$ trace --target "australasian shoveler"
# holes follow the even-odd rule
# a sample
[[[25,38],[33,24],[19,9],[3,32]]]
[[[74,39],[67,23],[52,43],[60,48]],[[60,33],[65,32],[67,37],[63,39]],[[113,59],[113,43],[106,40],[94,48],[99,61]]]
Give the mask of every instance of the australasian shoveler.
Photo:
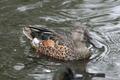
[[[86,45],[87,37],[86,35],[87,31],[86,27],[82,25],[83,24],[77,22],[76,24],[75,22],[73,29],[72,27],[71,31],[58,30],[41,27],[34,27],[30,26],[26,27],[23,28],[23,32],[27,38],[31,41],[32,46],[36,49],[37,55],[39,55],[39,58],[42,54],[43,55],[53,58],[61,60],[74,60],[85,59],[89,59],[90,55],[91,57],[91,52],[87,47]]]

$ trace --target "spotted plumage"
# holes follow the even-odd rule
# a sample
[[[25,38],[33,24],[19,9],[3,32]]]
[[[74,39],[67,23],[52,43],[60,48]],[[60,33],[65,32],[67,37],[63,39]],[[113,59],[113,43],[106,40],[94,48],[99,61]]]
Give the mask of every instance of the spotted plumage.
[[[40,27],[39,28],[35,27],[31,27],[31,26],[23,28],[23,32],[26,36],[29,40],[30,39],[32,45],[36,50],[38,56],[44,55],[49,57],[61,60],[76,60],[88,58],[91,56],[91,53],[89,49],[87,48],[86,43],[87,37],[85,35],[87,31],[87,29],[83,26],[82,25],[77,23],[73,29],[71,29],[70,33],[69,31],[67,32],[60,30],[54,30],[46,28]]]

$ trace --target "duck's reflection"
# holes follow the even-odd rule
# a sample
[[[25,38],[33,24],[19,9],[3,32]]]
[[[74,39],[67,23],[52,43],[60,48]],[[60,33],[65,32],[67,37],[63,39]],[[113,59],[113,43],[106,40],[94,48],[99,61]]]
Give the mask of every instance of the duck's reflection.
[[[65,66],[59,69],[54,73],[53,80],[92,80],[93,77],[103,77],[104,79],[105,75],[104,73],[90,73],[86,71],[86,62],[82,62],[80,63],[79,61],[77,62],[72,61],[74,62],[70,63],[72,62],[65,64]]]

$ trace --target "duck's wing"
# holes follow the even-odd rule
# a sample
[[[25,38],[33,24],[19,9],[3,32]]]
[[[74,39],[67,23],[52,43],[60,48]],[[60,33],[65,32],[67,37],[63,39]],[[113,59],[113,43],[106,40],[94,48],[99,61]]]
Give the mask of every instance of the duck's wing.
[[[34,37],[39,38],[41,37],[41,34],[52,34],[52,32],[45,28],[39,27],[40,28],[28,26],[23,28],[23,33],[28,39],[33,40],[33,38],[36,38]]]
[[[23,30],[24,35],[29,39],[31,40],[36,37],[36,38],[43,39],[56,38],[60,38],[64,37],[60,34],[59,34],[54,30],[47,28],[42,27],[38,27],[28,26],[29,27],[24,27]]]

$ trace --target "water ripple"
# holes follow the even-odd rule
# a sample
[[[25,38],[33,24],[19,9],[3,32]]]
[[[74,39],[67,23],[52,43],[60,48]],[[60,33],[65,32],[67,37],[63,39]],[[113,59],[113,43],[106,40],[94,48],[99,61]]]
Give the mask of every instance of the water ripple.
[[[23,63],[29,61],[35,61],[32,59],[30,60],[26,59],[25,55],[27,55],[31,54],[30,49],[30,44],[28,44],[22,33],[18,33],[19,30],[20,31],[23,26],[19,26],[19,25],[23,25],[30,24],[37,27],[42,26],[48,26],[58,28],[62,28],[66,29],[65,25],[66,26],[68,26],[67,29],[69,29],[69,25],[70,26],[73,21],[80,21],[87,24],[93,35],[92,35],[94,39],[95,39],[94,44],[99,45],[96,47],[100,47],[102,46],[104,47],[99,49],[93,48],[92,49],[94,54],[96,54],[92,57],[97,56],[94,62],[94,60],[89,62],[87,66],[87,69],[91,72],[105,72],[106,76],[105,80],[109,80],[120,79],[120,73],[119,69],[120,65],[120,48],[119,50],[120,44],[120,0],[39,0],[41,1],[35,0],[19,0],[21,1],[15,0],[1,0],[0,3],[0,34],[2,34],[0,40],[0,49],[1,53],[0,56],[1,62],[4,67],[4,65],[6,66],[1,69],[0,74],[4,77],[0,78],[4,80],[8,80],[8,76],[10,75],[14,76],[19,79],[21,75],[27,74],[28,77],[31,77],[37,80],[48,78],[46,79],[50,80],[52,77],[52,71],[56,70],[58,67],[63,64],[51,61],[50,61],[43,59],[38,60],[34,62],[33,63],[31,62],[32,68],[31,67],[26,69],[26,65],[22,65],[25,64]],[[78,67],[76,71],[81,72],[79,69],[84,68],[86,68],[86,66],[82,67],[81,66],[76,66],[73,68]],[[53,69],[51,69],[52,67],[57,65],[58,66]],[[22,78],[22,79],[29,80],[29,78],[24,77],[26,78]],[[20,71],[20,73],[16,74],[16,71]],[[97,78],[94,80],[103,80]],[[41,65],[44,64],[44,67],[39,65]],[[45,65],[51,65],[46,67],[45,66]],[[12,30],[14,32],[11,34]],[[15,54],[19,54],[20,55],[15,55]],[[79,63],[76,64],[80,64],[80,61]]]

